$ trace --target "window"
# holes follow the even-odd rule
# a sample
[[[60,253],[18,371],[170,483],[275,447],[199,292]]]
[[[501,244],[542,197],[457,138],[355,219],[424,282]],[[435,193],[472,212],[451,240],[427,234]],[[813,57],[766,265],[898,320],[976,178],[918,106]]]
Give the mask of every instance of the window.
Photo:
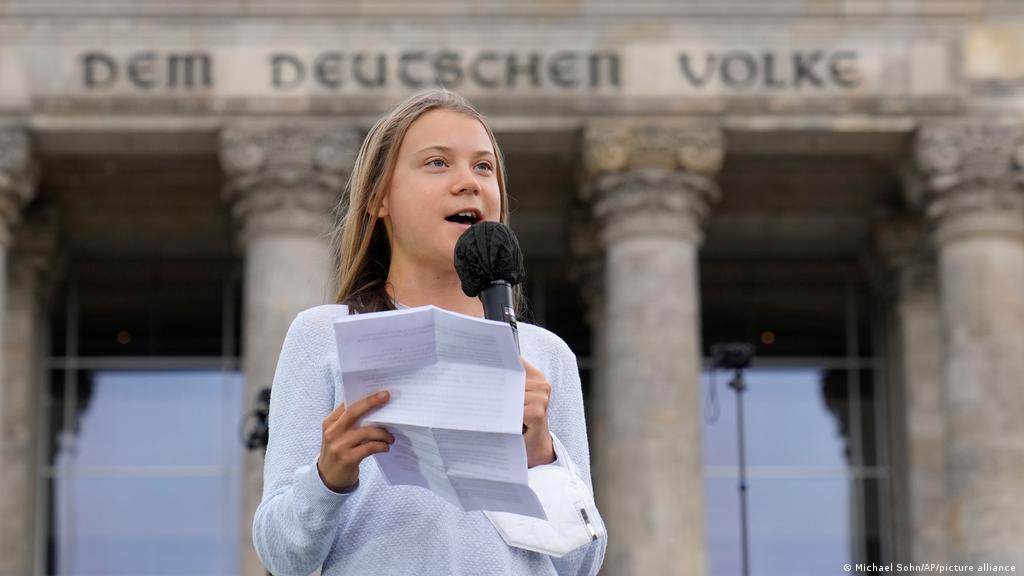
[[[37,553],[47,575],[237,574],[243,447],[240,429],[247,407],[237,353],[238,275],[234,263],[221,261],[121,260],[80,262],[71,273],[54,316],[51,347],[41,416],[49,433],[39,477],[42,485]]]
[[[836,572],[844,563],[889,561],[891,544],[887,434],[888,409],[884,359],[879,357],[874,309],[855,268],[834,263],[762,263],[742,267],[711,262],[704,267],[703,314],[704,346],[723,341],[754,341],[759,349],[752,366],[744,371],[743,416],[746,462],[748,514],[747,527],[750,573],[765,575],[813,575]],[[734,375],[732,371],[710,371],[713,360],[704,358],[702,436],[705,479],[705,518],[710,576],[742,575],[742,560],[737,393],[727,385]]]

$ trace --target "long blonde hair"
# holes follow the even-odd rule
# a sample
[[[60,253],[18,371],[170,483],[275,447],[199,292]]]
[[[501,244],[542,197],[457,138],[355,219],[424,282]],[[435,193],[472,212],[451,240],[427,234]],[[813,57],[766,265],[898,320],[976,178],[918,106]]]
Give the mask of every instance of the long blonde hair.
[[[431,88],[413,94],[374,124],[362,143],[347,185],[337,209],[337,224],[332,236],[337,267],[338,291],[334,302],[349,305],[353,314],[396,309],[385,288],[390,265],[390,245],[384,222],[377,215],[391,181],[400,146],[411,124],[423,114],[433,109],[444,109],[464,114],[478,120],[484,128],[492,144],[496,158],[495,172],[500,190],[500,222],[509,224],[504,160],[492,131],[483,116],[462,96],[443,88]],[[518,317],[527,312],[522,286],[514,286],[513,299]]]

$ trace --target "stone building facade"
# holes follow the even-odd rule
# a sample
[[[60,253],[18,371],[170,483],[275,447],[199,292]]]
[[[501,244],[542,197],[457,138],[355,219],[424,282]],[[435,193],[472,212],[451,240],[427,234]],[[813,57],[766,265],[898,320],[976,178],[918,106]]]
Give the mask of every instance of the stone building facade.
[[[87,405],[80,382],[98,370],[203,369],[241,374],[240,419],[271,380],[286,328],[298,310],[332,300],[333,259],[326,234],[363,135],[377,116],[415,89],[440,83],[464,94],[490,118],[508,160],[512,221],[527,257],[534,319],[561,334],[579,355],[584,374],[596,492],[611,537],[603,574],[721,574],[708,551],[705,443],[701,443],[702,377],[711,341],[758,338],[764,366],[815,357],[840,358],[845,401],[836,415],[851,459],[884,471],[869,484],[851,475],[851,560],[1024,564],[1024,276],[1024,7],[1012,1],[686,2],[504,2],[395,3],[82,1],[71,4],[46,0],[0,4],[0,271],[3,385],[0,389],[0,574],[55,574],[73,529],[56,492],[63,473],[57,436],[73,439]],[[247,450],[235,476],[237,573],[263,574],[250,542],[251,520],[262,490],[262,456]],[[869,381],[879,409],[866,430],[857,391]]]

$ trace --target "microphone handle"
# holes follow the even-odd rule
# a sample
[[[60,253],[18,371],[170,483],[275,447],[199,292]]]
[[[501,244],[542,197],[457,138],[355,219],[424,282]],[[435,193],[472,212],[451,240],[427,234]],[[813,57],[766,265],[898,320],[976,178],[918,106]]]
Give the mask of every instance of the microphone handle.
[[[510,284],[503,280],[493,280],[491,285],[481,291],[479,297],[482,302],[486,319],[508,322],[512,330],[518,354],[521,354],[514,308],[512,301],[512,289]],[[523,423],[523,433],[527,433],[528,427]]]
[[[485,319],[507,322],[511,326],[518,353],[521,353],[514,307],[512,301],[512,287],[506,280],[493,280],[491,285],[481,291],[479,297],[483,304]]]

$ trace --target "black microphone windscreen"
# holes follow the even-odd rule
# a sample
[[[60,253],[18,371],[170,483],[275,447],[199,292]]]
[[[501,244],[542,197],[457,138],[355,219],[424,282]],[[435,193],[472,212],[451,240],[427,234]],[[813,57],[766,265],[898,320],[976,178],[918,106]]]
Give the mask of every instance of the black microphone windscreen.
[[[517,238],[509,227],[498,222],[488,221],[481,221],[472,225],[460,237],[455,245],[454,259],[455,267],[460,279],[463,291],[467,296],[475,297],[495,280],[503,280],[514,286],[525,280],[525,272],[522,255]]]

